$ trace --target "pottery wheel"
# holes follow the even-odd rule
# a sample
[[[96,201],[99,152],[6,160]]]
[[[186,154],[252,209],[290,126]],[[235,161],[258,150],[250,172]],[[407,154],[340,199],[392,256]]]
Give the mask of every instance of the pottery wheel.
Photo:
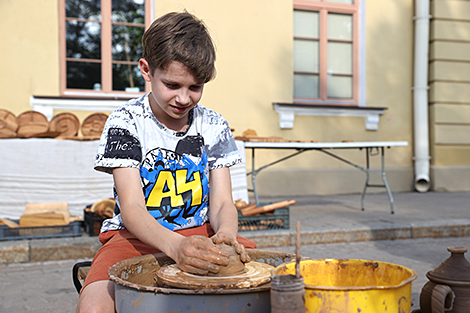
[[[251,288],[270,282],[271,278],[271,271],[274,267],[268,264],[251,261],[251,262],[245,264],[245,271],[239,274],[231,276],[223,276],[219,277],[211,276],[202,276],[183,272],[177,265],[173,264],[162,267],[157,273],[158,282],[168,286],[189,289],[234,289]]]

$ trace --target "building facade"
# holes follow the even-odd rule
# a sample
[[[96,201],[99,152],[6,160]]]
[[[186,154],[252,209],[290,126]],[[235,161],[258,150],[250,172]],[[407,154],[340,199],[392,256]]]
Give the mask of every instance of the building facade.
[[[206,85],[201,103],[221,113],[227,119],[236,137],[251,128],[260,136],[275,136],[290,140],[329,142],[354,141],[407,141],[409,146],[388,149],[386,154],[387,178],[392,191],[409,191],[417,189],[415,166],[417,144],[416,133],[425,128],[424,142],[430,150],[423,156],[429,175],[420,191],[435,190],[457,191],[470,189],[470,0],[407,1],[365,0],[240,0],[236,1],[182,0],[85,1],[59,0],[8,0],[0,2],[0,28],[4,30],[0,35],[0,59],[2,71],[0,78],[1,108],[16,114],[35,109],[50,118],[62,112],[72,112],[82,121],[91,113],[99,112],[108,113],[129,98],[149,91],[139,76],[137,64],[140,52],[137,39],[154,18],[168,12],[186,10],[202,19],[209,28],[217,49],[217,78]],[[365,176],[361,171],[315,151],[310,151],[278,164],[263,172],[256,178],[260,195],[338,194],[362,192]],[[416,129],[415,91],[417,40],[417,21],[427,17],[429,36],[424,40],[429,50],[426,72],[424,128]],[[267,150],[257,153],[257,165],[262,165],[283,157],[287,151]],[[362,151],[345,150],[337,153],[357,164],[363,164],[365,160]],[[426,6],[431,16],[417,18],[417,5]],[[379,167],[379,158],[371,157],[372,166]],[[249,151],[247,149],[247,167],[251,168]]]

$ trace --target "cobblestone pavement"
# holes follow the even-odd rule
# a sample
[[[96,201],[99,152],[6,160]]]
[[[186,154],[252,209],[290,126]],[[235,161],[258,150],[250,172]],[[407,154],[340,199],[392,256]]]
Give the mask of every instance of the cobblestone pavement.
[[[78,301],[78,295],[73,285],[71,271],[73,264],[80,260],[65,260],[63,261],[53,261],[34,263],[18,263],[7,265],[0,265],[0,312],[5,313],[13,313],[32,312],[39,313],[64,312],[62,313],[74,312]]]
[[[37,263],[19,263],[7,265],[0,265],[0,313],[12,313],[33,312],[37,313],[48,312],[74,312],[78,300],[78,296],[73,285],[71,275],[71,269],[74,263],[83,260],[67,260],[63,261],[52,261]],[[302,255],[314,258],[345,258],[368,259],[395,263],[415,270],[418,274],[418,279],[412,283],[412,295],[413,309],[419,307],[419,294],[423,285],[427,282],[426,273],[436,267],[451,255],[446,248],[452,246],[464,246],[470,249],[470,237],[449,237],[447,238],[431,238],[337,243],[331,244],[306,245],[301,248]],[[294,246],[288,247],[268,248],[266,249],[290,252],[294,252]],[[468,252],[465,257],[470,260]]]

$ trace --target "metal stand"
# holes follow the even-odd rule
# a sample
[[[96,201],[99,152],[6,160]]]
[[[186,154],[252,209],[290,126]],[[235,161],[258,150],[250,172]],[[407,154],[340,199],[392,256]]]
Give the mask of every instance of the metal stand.
[[[307,149],[299,149],[298,152],[292,154],[273,162],[263,166],[257,169],[255,169],[255,149],[252,149],[252,171],[247,173],[247,176],[251,175],[252,177],[252,181],[253,189],[251,190],[247,190],[250,191],[254,192],[255,199],[257,207],[258,205],[259,207],[259,199],[256,187],[256,181],[255,183],[256,176],[260,171],[273,165],[281,162],[297,155],[303,152],[307,151]]]
[[[251,174],[253,189],[251,190],[254,194],[256,203],[259,207],[259,199],[256,187],[256,181],[255,183],[256,176],[259,172],[271,166],[293,157],[306,151],[313,150],[320,151],[347,164],[352,166],[366,173],[366,179],[361,198],[361,210],[365,211],[364,200],[365,195],[368,187],[376,187],[385,188],[389,198],[391,209],[391,214],[394,214],[394,202],[392,194],[386,179],[385,168],[384,147],[364,147],[359,150],[365,149],[366,155],[366,167],[362,167],[332,153],[323,149],[317,148],[307,149],[296,149],[298,151],[287,156],[265,165],[255,170],[255,148],[252,148],[252,171],[247,173],[247,176]],[[369,155],[374,156],[379,154],[379,150],[380,148],[381,160],[381,170],[379,171],[370,169],[370,164]],[[370,184],[369,182],[371,173],[380,174],[383,184]],[[372,153],[375,149],[376,153]]]

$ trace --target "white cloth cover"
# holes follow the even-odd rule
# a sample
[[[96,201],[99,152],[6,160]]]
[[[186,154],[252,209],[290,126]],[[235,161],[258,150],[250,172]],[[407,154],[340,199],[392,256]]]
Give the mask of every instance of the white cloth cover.
[[[99,141],[82,141],[39,138],[35,139],[0,139],[0,218],[19,219],[24,212],[27,203],[67,202],[71,216],[83,214],[83,209],[88,205],[102,199],[113,197],[113,186],[112,175],[95,171],[93,168]],[[244,162],[231,168],[232,176],[233,200],[241,199],[247,202],[248,198],[246,181],[245,156],[243,142],[236,141]]]

